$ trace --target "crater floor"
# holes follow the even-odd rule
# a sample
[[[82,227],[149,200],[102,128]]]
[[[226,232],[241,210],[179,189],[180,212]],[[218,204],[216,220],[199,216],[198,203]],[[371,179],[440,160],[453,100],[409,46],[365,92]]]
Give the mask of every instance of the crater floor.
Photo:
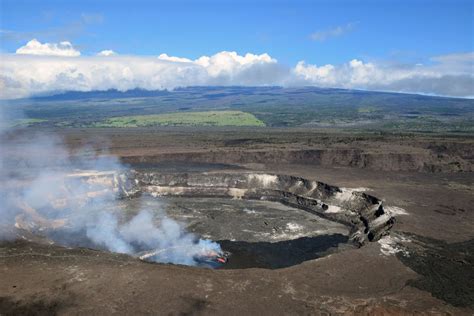
[[[278,202],[246,200],[219,198],[173,197],[162,197],[158,198],[148,197],[141,197],[142,207],[149,209],[165,209],[168,216],[186,225],[187,231],[197,234],[202,237],[214,240],[223,240],[253,242],[276,242],[306,237],[311,237],[336,234],[349,235],[349,230],[346,226],[320,217],[302,210],[284,205]],[[123,202],[127,204],[131,201],[135,204],[132,200]]]
[[[351,247],[348,243],[349,230],[347,226],[320,217],[302,210],[284,205],[277,202],[233,199],[225,198],[172,197],[168,196],[157,198],[149,196],[142,196],[138,201],[134,199],[121,201],[121,205],[126,214],[132,214],[139,209],[155,210],[155,214],[158,221],[165,215],[178,221],[186,226],[186,231],[191,232],[202,238],[218,241],[222,248],[232,254],[226,264],[219,267],[225,269],[252,268],[256,267],[273,269],[287,267],[324,256],[341,249]]]

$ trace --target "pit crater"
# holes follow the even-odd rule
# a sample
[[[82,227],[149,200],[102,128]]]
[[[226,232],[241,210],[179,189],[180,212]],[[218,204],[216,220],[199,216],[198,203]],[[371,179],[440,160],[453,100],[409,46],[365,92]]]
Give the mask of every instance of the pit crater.
[[[381,199],[353,189],[340,188],[316,181],[292,176],[248,172],[208,173],[161,173],[154,171],[141,170],[112,175],[114,186],[122,200],[122,206],[133,214],[133,206],[138,197],[142,207],[149,209],[166,209],[166,215],[184,224],[187,230],[200,237],[217,241],[225,251],[229,251],[232,255],[227,263],[216,267],[225,269],[246,268],[284,268],[349,248],[360,247],[369,242],[376,241],[388,233],[394,222],[394,218],[384,210]]]

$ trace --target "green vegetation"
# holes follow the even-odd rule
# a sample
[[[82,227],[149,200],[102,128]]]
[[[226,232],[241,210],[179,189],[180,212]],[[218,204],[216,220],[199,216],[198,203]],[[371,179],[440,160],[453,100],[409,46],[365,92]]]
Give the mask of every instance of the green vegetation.
[[[254,115],[240,111],[206,111],[204,112],[185,112],[169,113],[153,115],[143,115],[131,116],[113,117],[100,122],[93,123],[94,127],[134,127],[157,126],[266,126],[263,122],[255,117]]]
[[[35,124],[46,122],[48,121],[45,119],[31,118],[27,118],[29,119],[19,119],[15,121],[14,126],[17,127],[22,127],[31,126]]]
[[[358,113],[367,113],[376,112],[378,109],[376,107],[372,106],[366,106],[364,107],[359,107],[358,109]]]
[[[10,104],[24,116],[36,118],[25,126],[73,128],[107,127],[162,126],[260,126],[283,127],[306,127],[372,131],[405,132],[474,133],[474,100],[378,92],[313,88],[243,87],[191,87],[167,91],[143,91],[135,90],[127,92],[110,91],[106,92],[73,92],[62,95],[13,101]],[[38,119],[46,120],[39,123]]]

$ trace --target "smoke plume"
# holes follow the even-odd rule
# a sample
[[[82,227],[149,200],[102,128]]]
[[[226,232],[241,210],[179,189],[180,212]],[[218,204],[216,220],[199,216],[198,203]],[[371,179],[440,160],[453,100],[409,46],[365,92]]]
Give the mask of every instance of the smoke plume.
[[[65,246],[86,247],[133,255],[146,250],[153,250],[157,253],[150,258],[155,261],[191,265],[196,264],[195,258],[210,252],[221,253],[220,245],[212,241],[200,239],[186,231],[183,225],[167,217],[164,211],[141,208],[134,214],[127,214],[120,210],[117,185],[121,181],[119,177],[128,171],[116,157],[102,153],[98,156],[94,147],[86,147],[73,151],[69,149],[59,137],[51,133],[37,133],[33,135],[31,131],[18,129],[14,133],[0,108],[0,240],[23,238],[43,238]]]

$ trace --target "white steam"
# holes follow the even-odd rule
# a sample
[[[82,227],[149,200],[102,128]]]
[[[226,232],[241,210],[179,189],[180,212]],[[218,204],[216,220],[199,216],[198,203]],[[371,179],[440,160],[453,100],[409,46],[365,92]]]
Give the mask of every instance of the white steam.
[[[92,147],[86,147],[72,153],[57,136],[49,134],[33,135],[27,130],[24,136],[14,136],[5,129],[0,135],[0,239],[33,238],[46,238],[62,245],[87,247],[132,255],[151,249],[158,252],[152,259],[156,261],[190,265],[196,264],[195,258],[212,252],[221,253],[220,245],[212,241],[200,239],[186,231],[183,225],[165,216],[163,210],[154,210],[139,208],[137,212],[131,215],[120,208],[117,188],[127,184],[117,174],[126,172],[126,168],[114,156],[104,155],[96,156],[95,151]],[[76,170],[95,170],[86,176]],[[3,119],[0,126],[4,125]]]

